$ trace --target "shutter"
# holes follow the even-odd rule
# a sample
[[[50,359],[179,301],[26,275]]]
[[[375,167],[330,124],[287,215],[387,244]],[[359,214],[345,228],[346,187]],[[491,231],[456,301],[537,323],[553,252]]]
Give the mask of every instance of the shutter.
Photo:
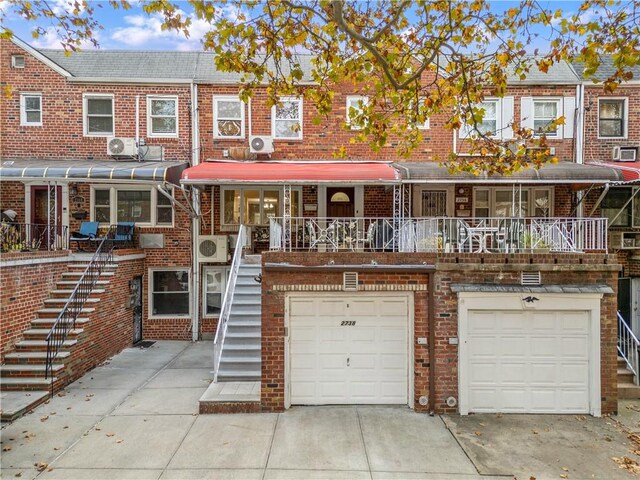
[[[521,126],[526,128],[533,129],[534,124],[533,119],[533,97],[526,97],[522,96],[521,99]]]
[[[574,123],[576,103],[576,97],[563,97],[563,114],[565,117],[565,124],[563,127],[563,138],[574,138]]]
[[[507,96],[502,99],[501,104],[501,134],[503,140],[513,139],[514,136],[512,127],[514,120],[514,96]]]

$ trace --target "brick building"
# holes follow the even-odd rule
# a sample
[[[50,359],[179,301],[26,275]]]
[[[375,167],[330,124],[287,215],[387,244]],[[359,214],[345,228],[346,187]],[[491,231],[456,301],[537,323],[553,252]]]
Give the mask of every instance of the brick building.
[[[607,217],[612,218],[610,193],[638,172],[611,162],[594,146],[592,102],[598,87],[586,87],[570,64],[556,64],[547,75],[535,72],[526,82],[513,79],[505,97],[486,97],[484,124],[500,138],[509,139],[512,123],[537,129],[561,115],[566,123],[549,134],[549,145],[561,163],[504,177],[451,175],[438,163],[452,151],[467,156],[466,129],[454,133],[444,128],[444,114],[421,125],[423,140],[410,159],[398,157],[394,142],[374,153],[364,144],[350,144],[348,109],[363,100],[363,92],[349,84],[336,85],[333,114],[318,125],[313,122],[314,106],[303,98],[283,98],[280,106],[269,108],[262,90],[246,105],[237,97],[239,77],[215,71],[212,54],[197,52],[78,52],[66,57],[62,51],[36,50],[17,39],[2,42],[0,61],[3,87],[11,88],[0,121],[0,209],[18,215],[3,225],[2,324],[3,389],[58,387],[138,338],[194,339],[216,337],[214,367],[218,381],[260,381],[261,398],[248,405],[213,407],[277,411],[294,404],[355,403],[400,403],[422,411],[576,412],[596,415],[616,411],[616,294],[620,262],[607,248]],[[23,364],[42,365],[48,331],[65,309],[59,299],[69,295],[77,272],[97,258],[76,249],[101,243],[68,240],[78,231],[96,224],[98,239],[118,237],[109,226],[134,222],[133,243],[116,248],[104,288],[96,286],[82,324],[67,332],[76,342],[64,347],[55,364],[56,379],[44,378],[45,367],[20,370]],[[626,146],[637,145],[637,96],[630,95],[622,104],[629,113]],[[631,257],[622,255],[626,276],[637,274]],[[347,146],[347,161],[333,161],[333,154],[340,145]],[[87,350],[104,331],[110,340]]]

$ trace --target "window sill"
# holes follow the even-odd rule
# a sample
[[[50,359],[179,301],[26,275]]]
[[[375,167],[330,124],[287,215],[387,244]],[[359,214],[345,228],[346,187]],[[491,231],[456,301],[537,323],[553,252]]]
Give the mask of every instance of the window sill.
[[[627,136],[617,137],[611,136],[607,136],[603,137],[599,136],[596,138],[599,140],[608,140],[623,141],[627,141],[628,139],[628,137]]]
[[[29,123],[25,124],[21,123],[20,126],[23,127],[42,127],[43,125],[43,123]]]
[[[158,320],[179,319],[183,319],[187,320],[191,319],[191,315],[155,315],[151,316],[152,315],[148,316],[148,320]]]

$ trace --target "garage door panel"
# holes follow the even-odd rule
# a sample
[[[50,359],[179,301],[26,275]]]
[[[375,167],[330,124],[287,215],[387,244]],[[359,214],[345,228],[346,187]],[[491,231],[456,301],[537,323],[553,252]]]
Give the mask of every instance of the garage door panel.
[[[343,300],[334,299],[330,300],[324,299],[325,300],[315,302],[315,310],[317,314],[323,317],[338,317],[343,316],[345,308],[345,304]]]
[[[295,316],[300,318],[309,317],[315,317],[316,305],[314,300],[304,299],[293,299],[293,297],[290,301],[289,306],[290,315]]]
[[[523,310],[518,312],[504,311],[479,311],[469,310],[467,314],[466,357],[466,388],[469,411],[476,412],[589,413],[589,335],[590,329],[588,313],[583,311],[572,312]],[[493,331],[486,326],[494,325]]]

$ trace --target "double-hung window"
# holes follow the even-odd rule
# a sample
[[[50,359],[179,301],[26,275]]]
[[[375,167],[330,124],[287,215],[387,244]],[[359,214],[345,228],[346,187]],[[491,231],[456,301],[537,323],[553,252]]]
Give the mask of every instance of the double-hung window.
[[[280,100],[280,102],[272,107],[272,131],[274,139],[297,140],[302,139],[302,133],[303,111],[301,98],[291,98],[287,97]]]
[[[245,104],[238,97],[228,96],[213,97],[214,131],[214,138],[240,139],[244,138],[245,134],[244,118],[245,114]]]
[[[170,268],[166,269],[150,269],[149,276],[150,303],[149,308],[152,317],[185,317],[189,316],[190,310],[189,306],[190,300],[189,283],[189,270],[184,268]]]
[[[598,113],[599,117],[598,132],[598,136],[602,138],[626,138],[626,99],[617,99],[604,98],[599,100],[599,105]]]
[[[474,218],[502,217],[527,217],[546,218],[552,216],[552,189],[547,187],[539,188],[519,188],[515,189],[499,188],[488,188],[483,187],[474,189]]]
[[[113,95],[109,94],[83,94],[84,112],[84,132],[85,136],[111,136],[115,134],[114,107],[114,100]]]
[[[362,96],[347,96],[346,103],[346,122],[351,130],[358,130],[363,128],[365,124],[361,117],[364,109],[368,104],[368,97]]]
[[[147,133],[149,137],[153,137],[178,138],[178,96],[149,96],[147,99]]]
[[[533,99],[533,129],[535,135],[545,135],[548,137],[559,137],[558,126],[550,127],[550,124],[558,119],[560,115],[560,100],[543,100]]]
[[[20,93],[20,126],[42,126],[42,97],[41,93]]]
[[[247,225],[268,225],[270,217],[276,217],[282,214],[282,190],[271,187],[223,187],[222,192],[221,224],[226,225],[236,225],[241,223]],[[301,190],[292,188],[292,217],[300,216]]]
[[[150,187],[143,188],[106,186],[97,186],[92,189],[92,208],[91,217],[93,221],[108,224],[115,224],[121,222],[133,222],[140,226],[173,226],[173,207],[170,199],[155,189]]]

